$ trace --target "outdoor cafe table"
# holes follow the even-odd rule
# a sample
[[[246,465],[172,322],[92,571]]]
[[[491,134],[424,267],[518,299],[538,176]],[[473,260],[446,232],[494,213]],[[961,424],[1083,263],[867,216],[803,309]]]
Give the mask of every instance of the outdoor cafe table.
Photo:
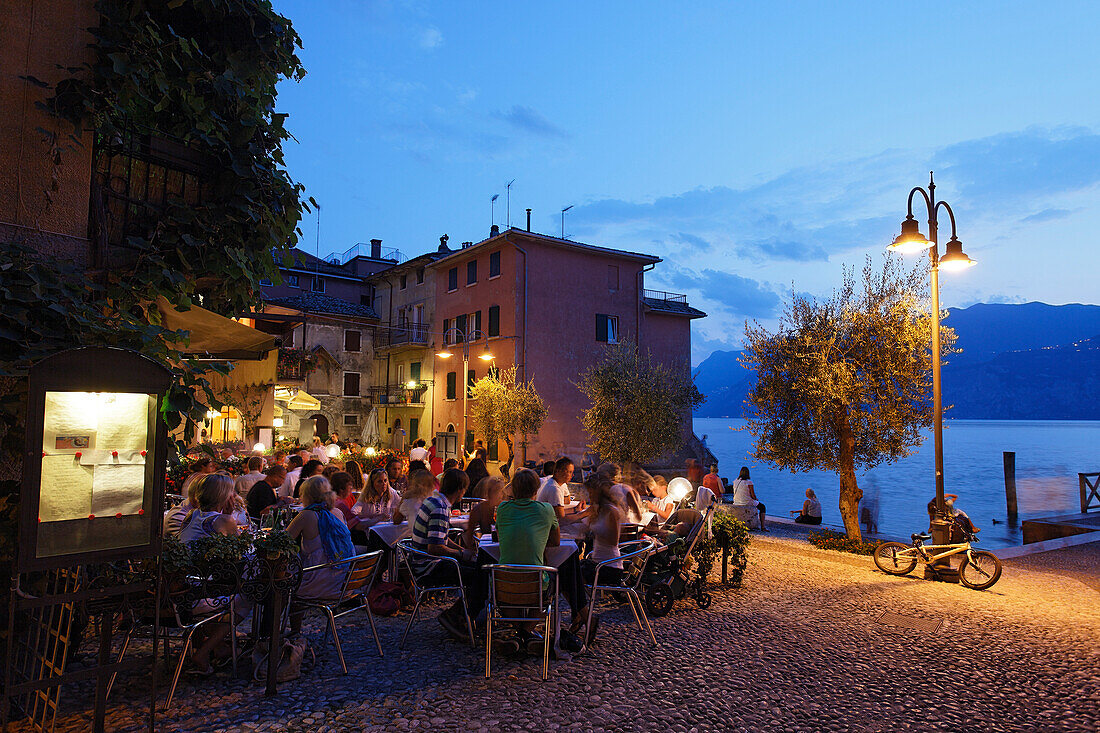
[[[559,546],[544,548],[544,564],[549,567],[560,568],[572,556],[579,551],[579,546],[574,540],[567,540],[563,538]],[[495,562],[499,562],[500,554],[500,547],[499,542],[492,541],[491,536],[485,535],[479,540],[479,552],[489,557]],[[559,614],[555,614],[554,625],[554,633],[555,645],[558,637],[558,628],[560,624]]]
[[[411,536],[411,525],[407,522],[396,524],[392,522],[380,522],[371,526],[369,531],[376,536],[392,550],[398,541],[407,537]],[[451,527],[464,529],[468,525],[469,515],[452,516],[450,521]],[[389,571],[391,579],[396,579],[397,575],[396,560],[396,553],[391,552],[389,559]]]

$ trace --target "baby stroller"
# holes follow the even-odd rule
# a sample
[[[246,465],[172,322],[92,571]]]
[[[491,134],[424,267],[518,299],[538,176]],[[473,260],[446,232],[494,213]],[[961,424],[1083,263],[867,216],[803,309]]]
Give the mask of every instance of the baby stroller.
[[[714,509],[712,504],[701,513],[696,510],[680,510],[673,514],[665,524],[665,528],[670,528],[681,522],[693,520],[693,524],[686,537],[679,537],[651,553],[642,569],[641,586],[644,590],[644,602],[649,615],[655,617],[666,615],[672,608],[676,600],[683,598],[690,592],[699,609],[708,609],[713,599],[707,591],[705,581],[688,570],[688,559],[704,531]]]

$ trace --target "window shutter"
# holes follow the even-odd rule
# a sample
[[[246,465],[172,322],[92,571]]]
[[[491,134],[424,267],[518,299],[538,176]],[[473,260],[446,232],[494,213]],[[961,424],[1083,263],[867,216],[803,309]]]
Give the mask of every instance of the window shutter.
[[[603,314],[596,314],[596,340],[599,342],[608,342],[608,317]]]
[[[446,379],[446,398],[453,400],[456,396],[456,372],[447,372]]]
[[[500,326],[499,322],[500,310],[500,306],[490,306],[488,313],[488,335],[492,337],[500,335]]]

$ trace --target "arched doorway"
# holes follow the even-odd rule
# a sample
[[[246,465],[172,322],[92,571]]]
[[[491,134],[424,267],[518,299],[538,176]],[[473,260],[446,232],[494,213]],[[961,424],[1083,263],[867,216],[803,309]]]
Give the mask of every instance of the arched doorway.
[[[329,423],[327,417],[321,414],[314,414],[309,418],[313,424],[313,435],[327,437],[329,433]]]

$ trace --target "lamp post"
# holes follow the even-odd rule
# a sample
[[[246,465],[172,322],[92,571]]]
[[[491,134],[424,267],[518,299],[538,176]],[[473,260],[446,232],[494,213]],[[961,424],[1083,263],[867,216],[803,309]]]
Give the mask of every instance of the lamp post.
[[[902,222],[900,234],[888,248],[901,253],[916,253],[928,248],[930,261],[932,327],[932,361],[933,419],[935,462],[936,510],[931,525],[934,544],[946,544],[949,540],[952,521],[945,505],[943,465],[943,425],[941,365],[939,285],[939,270],[958,271],[974,265],[975,261],[963,253],[961,241],[957,237],[955,217],[949,203],[935,200],[935,184],[931,171],[927,190],[919,186],[913,188],[908,195],[906,219]],[[941,207],[948,213],[951,226],[951,237],[947,244],[944,255],[940,257],[938,247],[938,214]],[[913,199],[919,192],[927,205],[929,237],[925,238],[919,231],[919,224],[913,215]],[[946,575],[941,568],[928,568],[927,573]]]
[[[469,387],[468,382],[468,371],[470,351],[470,342],[486,338],[482,330],[476,329],[466,333],[457,327],[447,330],[443,335],[444,348],[440,351],[436,352],[436,356],[446,359],[454,355],[447,347],[448,336],[454,334],[454,343],[461,343],[463,347],[463,422],[462,443],[464,452],[468,429],[467,403]],[[489,361],[494,358],[490,350],[487,340],[483,352],[477,356],[483,361]]]

